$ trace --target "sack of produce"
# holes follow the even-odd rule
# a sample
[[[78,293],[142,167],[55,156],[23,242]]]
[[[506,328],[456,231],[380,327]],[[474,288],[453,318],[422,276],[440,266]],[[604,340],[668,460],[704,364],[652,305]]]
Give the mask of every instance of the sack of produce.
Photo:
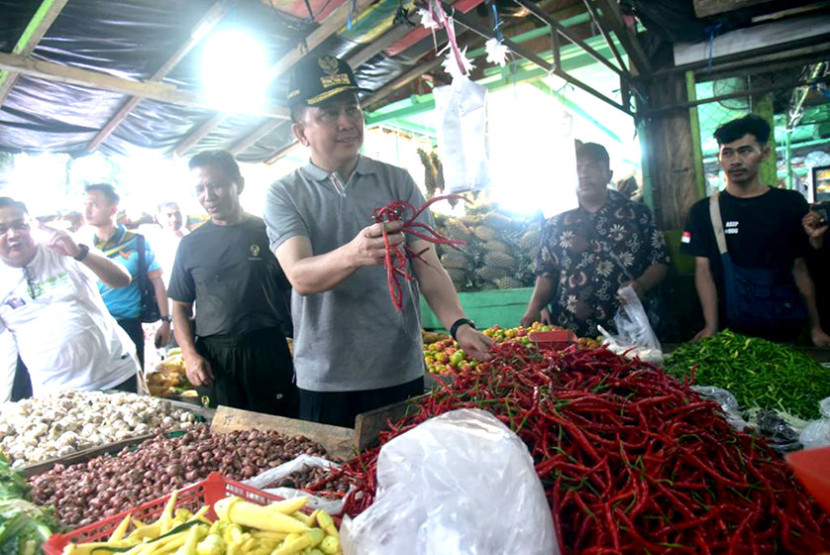
[[[472,233],[472,228],[478,225],[481,220],[481,216],[472,214],[467,214],[458,220],[465,225]]]
[[[472,260],[462,252],[455,250],[449,250],[440,257],[442,265],[447,269],[459,269],[463,270],[472,267]]]
[[[472,239],[473,235],[464,223],[458,219],[452,218],[448,218],[443,229],[444,235],[452,239],[467,241]]]
[[[461,269],[457,269],[449,268],[447,271],[456,289],[466,289],[469,284],[469,275],[465,270]]]
[[[510,218],[504,215],[495,212],[491,212],[483,215],[481,218],[482,225],[498,230],[505,231],[513,231],[516,227],[516,223]]]
[[[512,270],[517,270],[517,260],[508,254],[501,252],[487,252],[484,256],[484,266],[490,266]]]
[[[809,423],[804,429],[799,436],[799,440],[806,449],[830,446],[830,396],[820,402],[820,410],[822,418]]]
[[[513,275],[513,270],[494,266],[485,266],[474,271],[475,277],[482,282],[482,286],[485,282],[489,282],[494,286],[491,288],[499,288],[495,285],[495,281],[501,278]]]
[[[524,285],[520,280],[512,276],[506,276],[501,278],[494,280],[495,285],[500,289],[509,289],[520,288]]]
[[[305,497],[309,508],[324,510],[331,514],[341,514],[343,507],[343,496],[349,492],[349,485],[344,482],[334,484],[334,488],[328,491],[336,491],[338,495],[332,498],[327,498],[322,495],[314,495],[302,490],[325,478],[330,470],[340,469],[340,465],[321,457],[312,456],[303,454],[294,459],[276,467],[269,469],[255,477],[244,481],[243,483],[285,499],[293,499],[299,497]]]
[[[515,252],[515,248],[512,247],[501,241],[488,241],[481,246],[485,253],[490,252],[499,252],[503,253],[508,254]]]
[[[482,225],[480,225],[473,228],[472,229],[473,234],[479,239],[484,242],[498,240],[501,235],[499,231],[490,227]]]
[[[520,240],[520,246],[522,250],[528,251],[535,248],[538,248],[541,237],[541,231],[538,229],[532,229],[525,232],[522,236]]]
[[[347,555],[454,553],[460,554],[501,553],[559,555],[559,548],[549,507],[532,459],[521,439],[491,414],[478,409],[452,411],[429,420],[387,443],[381,448],[377,466],[378,496],[368,509],[352,520],[344,519],[341,529],[343,552]]]

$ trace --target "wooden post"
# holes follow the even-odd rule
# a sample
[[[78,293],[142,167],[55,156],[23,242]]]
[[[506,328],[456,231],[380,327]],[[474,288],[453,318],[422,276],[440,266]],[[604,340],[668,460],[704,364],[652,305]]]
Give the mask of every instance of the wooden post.
[[[644,167],[648,169],[654,214],[659,228],[665,230],[682,228],[691,206],[700,198],[689,110],[672,110],[653,115],[641,121],[645,137],[643,152]],[[654,110],[688,101],[685,75],[650,80],[648,109]]]
[[[696,106],[689,109],[690,125],[692,140],[696,185],[699,197],[702,198],[706,196],[706,182],[704,170],[700,127],[698,109]],[[697,100],[694,71],[687,71],[686,76],[687,96],[689,101]]]

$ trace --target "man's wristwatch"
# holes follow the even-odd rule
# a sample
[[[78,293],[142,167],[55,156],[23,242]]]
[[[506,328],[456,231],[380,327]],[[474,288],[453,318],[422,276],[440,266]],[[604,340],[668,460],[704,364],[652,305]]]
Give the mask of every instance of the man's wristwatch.
[[[160,319],[163,322],[172,323],[172,317],[169,315],[163,315],[165,316],[161,316]]]
[[[464,325],[469,325],[472,329],[477,329],[474,322],[466,318],[460,318],[454,322],[450,328],[450,334],[455,341],[456,339],[456,335],[459,328]]]
[[[79,244],[78,246],[79,248],[79,252],[76,256],[72,257],[77,261],[82,261],[85,259],[89,252],[89,248],[87,245],[83,244]]]

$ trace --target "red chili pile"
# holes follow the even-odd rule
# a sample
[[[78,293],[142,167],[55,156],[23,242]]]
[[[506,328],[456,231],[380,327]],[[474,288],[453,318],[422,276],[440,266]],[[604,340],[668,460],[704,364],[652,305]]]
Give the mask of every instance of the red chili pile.
[[[430,226],[416,221],[418,217],[434,203],[443,200],[467,200],[459,195],[445,195],[432,198],[417,209],[407,201],[394,201],[374,211],[373,218],[376,223],[404,221],[401,232],[411,235],[427,242],[455,247],[466,244],[465,241],[450,239],[441,235]],[[396,311],[402,311],[402,291],[403,281],[411,281],[415,278],[408,271],[408,257],[420,258],[428,249],[417,252],[412,251],[407,245],[391,245],[388,240],[388,236],[384,228],[383,234],[386,251],[386,259],[384,265],[387,271],[387,282],[392,300]]]
[[[429,418],[458,408],[481,408],[494,414],[526,441],[551,506],[562,550],[566,553],[818,553],[830,549],[830,518],[801,487],[780,457],[764,441],[730,428],[717,405],[700,397],[686,385],[645,363],[629,361],[601,348],[538,352],[513,341],[494,346],[494,360],[470,371],[457,373],[452,384],[435,391],[380,439],[382,444]],[[357,489],[347,500],[345,512],[353,517],[367,508],[374,499],[378,448],[363,453],[341,469]]]

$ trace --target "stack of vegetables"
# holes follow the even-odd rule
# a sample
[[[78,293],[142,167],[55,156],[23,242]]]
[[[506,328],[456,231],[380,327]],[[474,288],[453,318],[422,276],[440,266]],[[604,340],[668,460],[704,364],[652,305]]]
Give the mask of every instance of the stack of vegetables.
[[[41,397],[23,400],[16,403],[3,403],[0,412],[0,449],[9,455],[15,468],[73,454],[78,451],[130,438],[149,434],[159,430],[181,429],[192,426],[197,418],[193,413],[173,407],[168,403],[159,399],[128,393],[66,391]]]
[[[466,216],[460,218],[436,216],[436,231],[449,239],[466,241],[466,245],[459,250],[439,246],[438,250],[442,263],[459,291],[469,291],[516,288],[533,286],[535,277],[532,267],[533,261],[538,251],[541,231],[541,220],[537,218],[526,218],[499,211],[495,205],[487,204],[468,208]]]
[[[34,501],[44,506],[53,505],[61,522],[69,526],[88,524],[160,497],[183,485],[199,481],[215,471],[231,479],[246,479],[291,460],[302,454],[325,456],[325,450],[321,446],[302,436],[290,437],[271,431],[238,431],[225,434],[213,434],[206,425],[201,425],[178,437],[158,436],[143,443],[135,450],[124,449],[116,456],[103,456],[72,466],[57,465],[50,471],[30,478],[31,496]]]
[[[830,371],[814,360],[790,347],[758,338],[751,338],[726,330],[699,342],[683,345],[666,359],[665,371],[681,379],[689,378],[698,385],[718,387],[730,391],[744,411],[755,408],[777,411],[807,420],[820,418],[819,402],[830,395]]]
[[[432,417],[459,408],[476,408],[490,411],[522,438],[533,458],[551,508],[563,553],[701,553],[718,552],[751,553],[816,553],[830,549],[830,518],[801,487],[781,458],[763,440],[731,429],[717,404],[704,400],[686,385],[645,363],[627,360],[604,349],[537,350],[515,341],[506,341],[493,347],[493,359],[472,369],[457,369],[451,384],[444,384],[411,408],[410,414],[381,436],[381,445]],[[338,471],[351,479],[355,490],[347,496],[345,512],[353,517],[370,506],[377,490],[375,467],[380,448],[365,451]]]
[[[457,370],[467,371],[478,366],[479,362],[468,356],[460,347],[458,343],[448,336],[443,337],[431,342],[424,341],[424,354],[427,370],[431,373],[443,375],[451,375]],[[536,321],[530,328],[520,327],[503,329],[498,325],[483,330],[484,334],[490,337],[497,343],[508,341],[516,341],[529,347],[532,342],[530,336],[531,332],[544,332],[565,329],[558,326],[544,325]],[[579,338],[577,344],[582,348],[599,348],[599,342],[591,338]]]
[[[8,459],[0,455],[0,553],[7,554],[34,555],[40,552],[40,547],[43,542],[48,539],[56,525],[54,518],[47,512],[42,509],[23,499],[27,489],[26,483],[21,475],[11,469]]]
[[[224,498],[216,502],[213,508],[219,519],[212,522],[207,516],[211,507],[205,505],[194,514],[184,508],[175,509],[178,495],[174,491],[158,520],[151,523],[142,523],[128,515],[121,522],[106,542],[69,543],[64,550],[64,555],[99,553],[139,552],[130,549],[140,549],[142,554],[180,553],[184,555],[219,555],[235,553],[258,555],[286,555],[298,553],[309,553],[333,555],[341,552],[338,531],[330,515],[319,510],[309,514],[302,512],[307,500],[303,497],[260,506],[235,497]]]

